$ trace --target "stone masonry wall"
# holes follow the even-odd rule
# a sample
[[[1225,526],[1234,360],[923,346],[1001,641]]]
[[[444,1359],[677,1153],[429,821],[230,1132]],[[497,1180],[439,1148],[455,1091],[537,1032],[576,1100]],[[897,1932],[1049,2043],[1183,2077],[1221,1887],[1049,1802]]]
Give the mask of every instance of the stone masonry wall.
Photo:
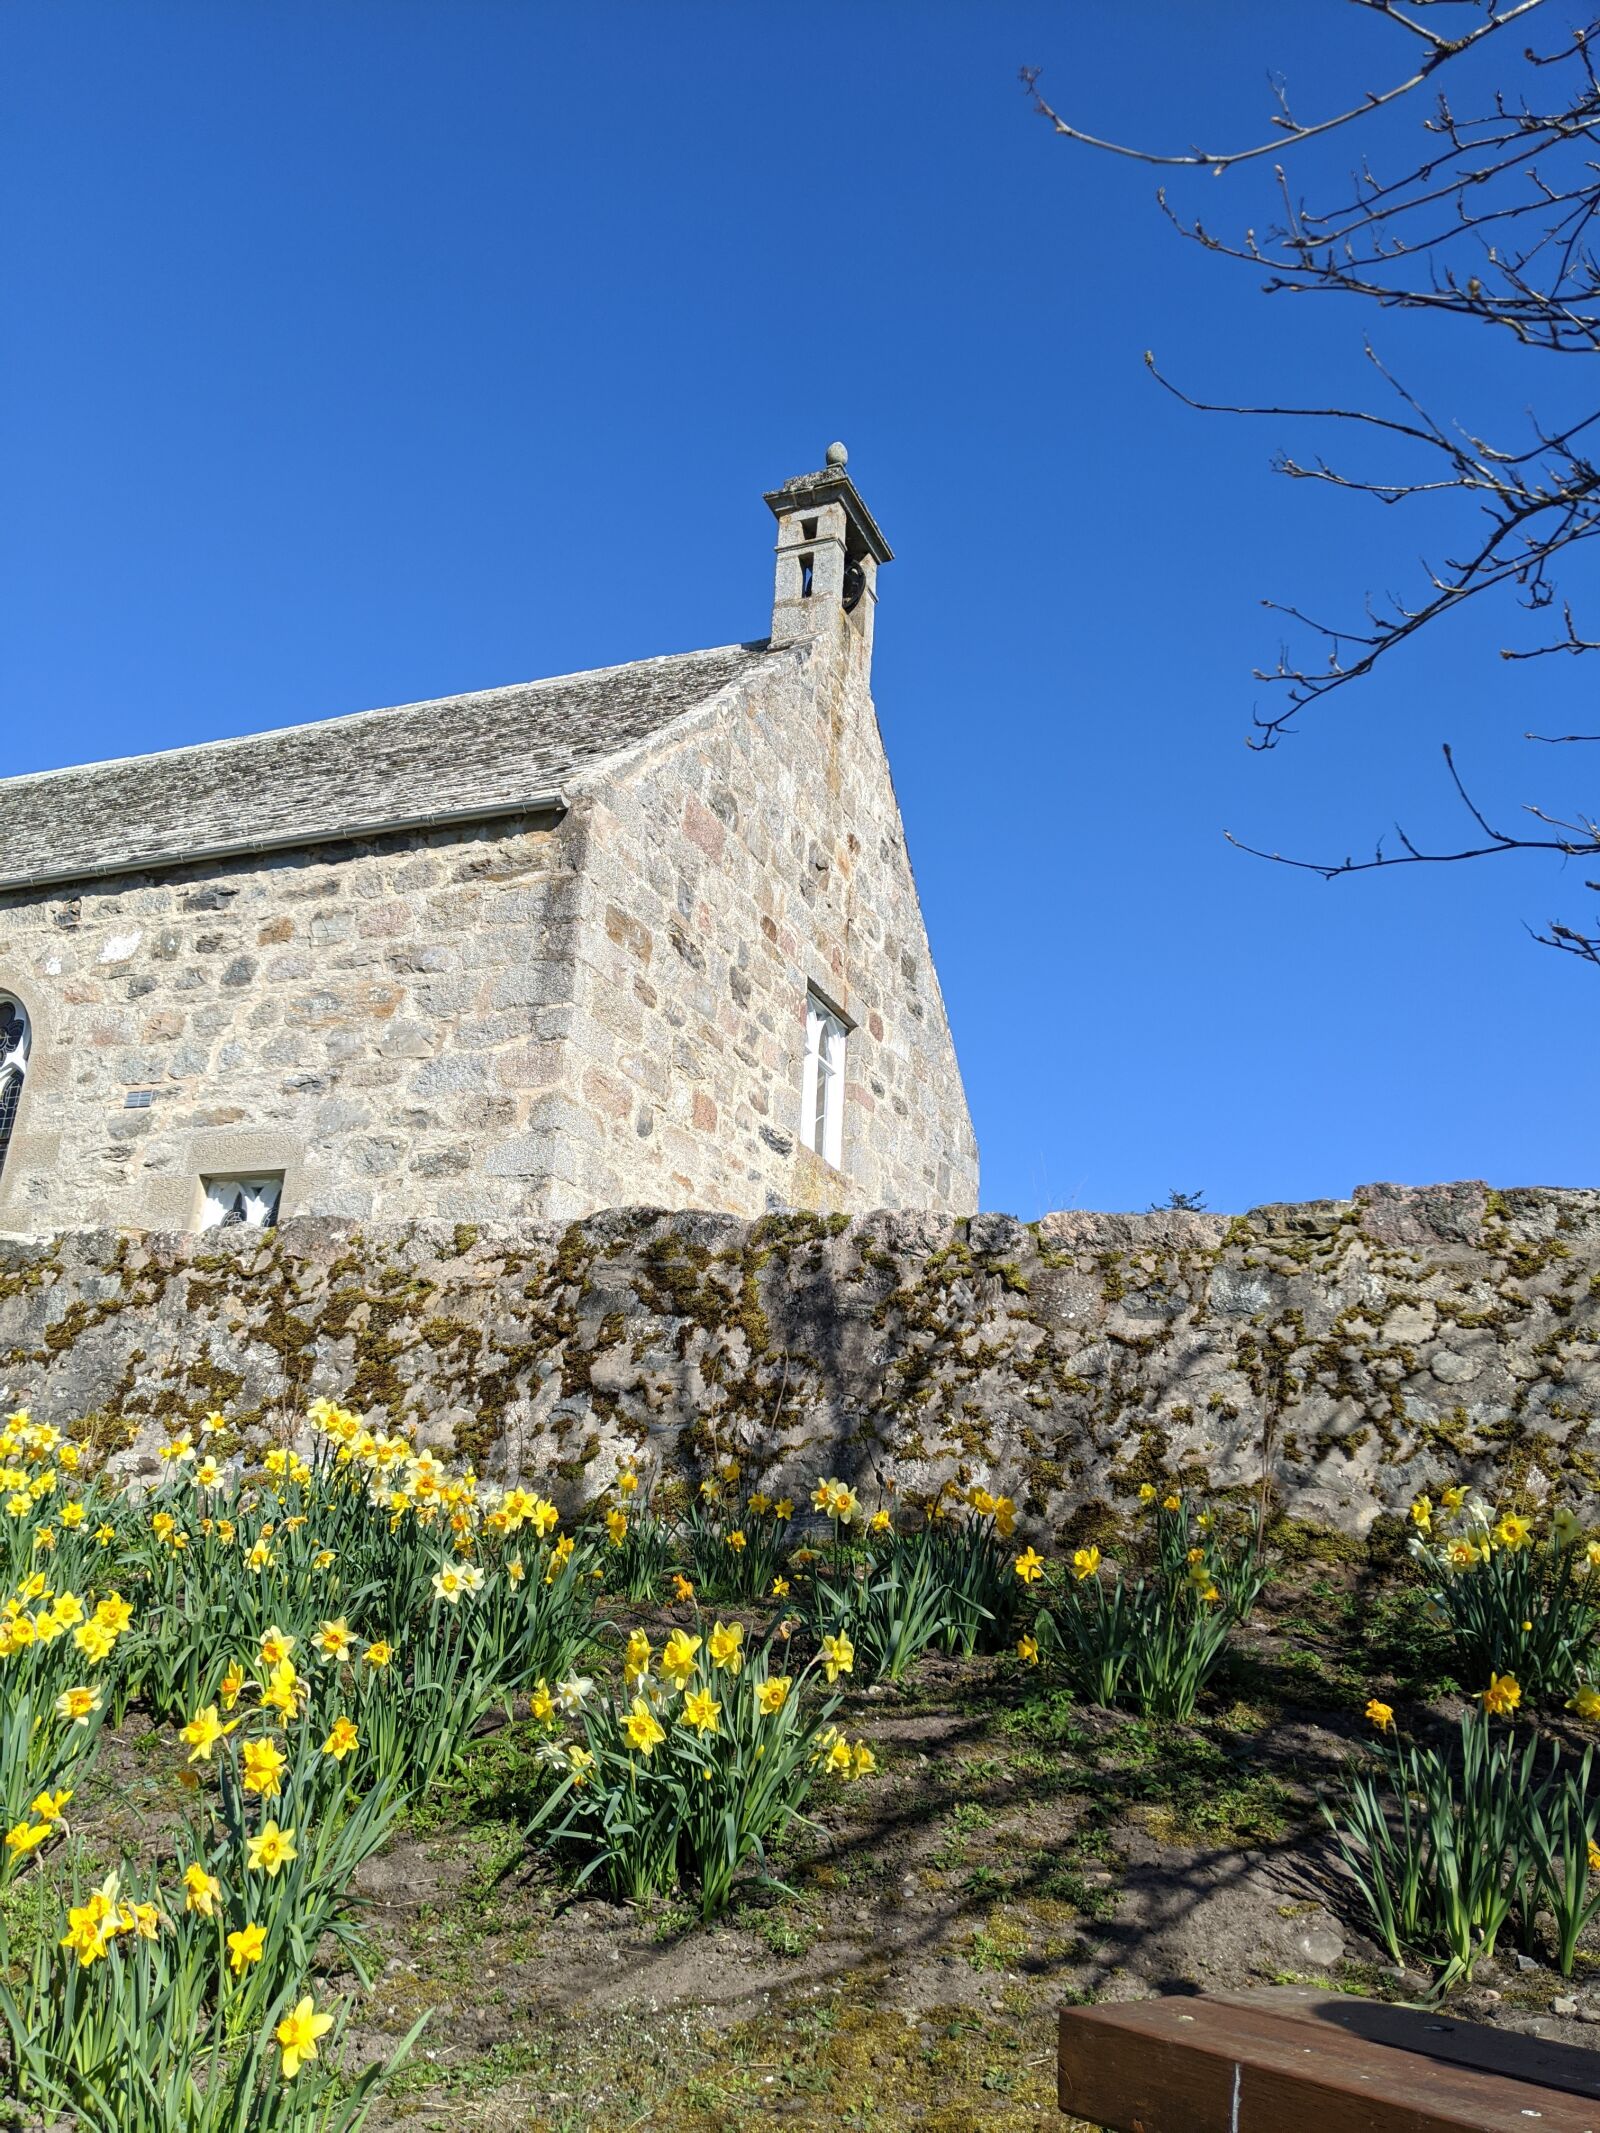
[[[950,1474],[1011,1492],[1037,1527],[1059,1535],[1109,1529],[1143,1480],[1206,1473],[1217,1486],[1269,1489],[1287,1513],[1356,1532],[1448,1476],[1537,1493],[1560,1479],[1586,1492],[1600,1480],[1600,1191],[1507,1191],[1466,1184],[1420,1190],[1366,1187],[1350,1201],[1255,1209],[1248,1216],[1056,1214],[1029,1226],[1001,1216],[727,1217],[618,1211],[570,1225],[364,1227],[333,1221],[292,1222],[267,1238],[66,1234],[48,1245],[0,1241],[0,1402],[86,1428],[133,1470],[153,1470],[160,1433],[222,1406],[253,1445],[289,1431],[308,1398],[323,1392],[470,1455],[489,1476],[530,1475],[575,1505],[605,1486],[622,1455],[642,1448],[691,1481],[713,1456],[737,1452],[748,1474],[796,1489],[820,1470],[928,1489]]]
[[[635,1204],[696,1207],[749,1215],[796,1206],[848,1212],[911,1207],[965,1214],[977,1207],[978,1153],[868,685],[866,651],[842,614],[815,642],[774,660],[735,700],[682,720],[609,770],[572,812],[582,843],[573,1080],[563,1115],[578,1165],[553,1214]],[[849,1017],[842,1168],[830,1167],[799,1144],[807,986]]]
[[[423,1206],[442,1215],[539,1213],[542,1203],[521,1180],[500,1186],[487,1205],[471,1151],[525,1134],[542,1092],[559,1080],[573,986],[573,843],[559,831],[511,822],[476,831],[398,836],[370,844],[86,884],[80,893],[0,896],[0,987],[22,997],[34,1022],[31,1068],[4,1174],[0,1227],[33,1230],[106,1222],[182,1231],[197,1221],[200,1174],[285,1170],[285,1209],[396,1221]]]

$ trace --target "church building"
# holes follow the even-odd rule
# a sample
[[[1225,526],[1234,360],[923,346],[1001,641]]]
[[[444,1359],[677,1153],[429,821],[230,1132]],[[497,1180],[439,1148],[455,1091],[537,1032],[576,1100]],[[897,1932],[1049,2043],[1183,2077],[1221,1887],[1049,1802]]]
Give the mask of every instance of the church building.
[[[878,572],[892,554],[833,445],[825,467],[766,496],[778,526],[771,635],[743,643],[0,782],[0,1233],[105,1225],[166,1231],[268,1225],[304,1214],[379,1220],[565,1218],[624,1204],[754,1215],[777,1209],[974,1211],[977,1149],[869,687]]]

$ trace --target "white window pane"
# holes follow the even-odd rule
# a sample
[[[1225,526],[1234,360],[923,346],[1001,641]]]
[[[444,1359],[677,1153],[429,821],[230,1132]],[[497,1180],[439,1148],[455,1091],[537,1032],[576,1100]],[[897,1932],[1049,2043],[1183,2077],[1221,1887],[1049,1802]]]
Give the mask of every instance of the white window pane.
[[[807,1000],[806,1046],[801,1096],[801,1138],[804,1145],[838,1168],[842,1162],[843,1113],[846,1028],[842,1020],[812,995]]]
[[[277,1222],[283,1182],[282,1176],[265,1175],[252,1177],[234,1176],[202,1179],[204,1197],[200,1225],[202,1230],[239,1227],[262,1229],[274,1226]]]

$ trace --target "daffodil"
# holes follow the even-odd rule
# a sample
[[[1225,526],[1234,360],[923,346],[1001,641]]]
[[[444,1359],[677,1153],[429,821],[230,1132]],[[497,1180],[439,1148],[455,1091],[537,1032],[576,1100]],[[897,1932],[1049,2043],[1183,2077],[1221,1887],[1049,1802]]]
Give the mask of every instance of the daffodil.
[[[210,1919],[216,1915],[216,1907],[222,1896],[220,1882],[197,1863],[186,1867],[182,1878],[185,1894],[185,1909],[191,1913]]]
[[[1101,1565],[1101,1552],[1096,1545],[1074,1550],[1072,1561],[1073,1576],[1081,1582],[1095,1576]]]
[[[1394,1722],[1394,1711],[1388,1703],[1377,1698],[1372,1698],[1367,1702],[1364,1715],[1380,1733],[1386,1733],[1392,1730]]]
[[[835,1635],[826,1635],[820,1640],[826,1678],[831,1685],[841,1675],[853,1672],[854,1656],[854,1646],[847,1632],[841,1631]]]
[[[322,1744],[321,1753],[339,1763],[357,1747],[359,1740],[358,1730],[349,1716],[341,1715],[334,1722],[327,1737]]]
[[[775,1716],[782,1710],[788,1698],[792,1685],[792,1676],[771,1676],[758,1685],[756,1691],[758,1707],[763,1716]]]
[[[4,1840],[5,1848],[17,1862],[27,1857],[48,1841],[52,1833],[52,1824],[48,1821],[31,1822],[23,1821],[13,1826],[6,1834]]]
[[[647,1758],[666,1737],[664,1730],[642,1698],[636,1697],[630,1710],[623,1720],[623,1731],[631,1749]]]
[[[180,1731],[179,1737],[190,1749],[189,1761],[209,1761],[216,1746],[239,1725],[239,1719],[224,1725],[219,1717],[217,1706],[213,1704],[202,1708]]]
[[[247,1864],[250,1870],[262,1872],[273,1879],[283,1867],[299,1856],[293,1840],[296,1833],[294,1829],[281,1829],[275,1820],[268,1820],[258,1835],[247,1839]]]
[[[265,1943],[265,1927],[249,1922],[241,1929],[226,1934],[229,1966],[235,1977],[241,1976],[248,1966],[261,1960]]]
[[[648,1636],[641,1630],[637,1628],[630,1632],[623,1660],[623,1676],[625,1684],[631,1687],[646,1677],[650,1671],[653,1655]]]
[[[1044,1560],[1031,1546],[1016,1557],[1013,1567],[1016,1575],[1025,1585],[1035,1583],[1043,1576]]]
[[[258,1645],[258,1657],[263,1668],[271,1669],[290,1657],[298,1640],[274,1624],[261,1635]]]
[[[345,1617],[323,1621],[312,1640],[317,1649],[325,1656],[336,1661],[342,1661],[349,1656],[354,1640]]]
[[[103,1700],[99,1691],[83,1686],[76,1686],[63,1691],[56,1699],[54,1707],[57,1717],[76,1726],[87,1726],[91,1718],[100,1708]]]
[[[736,1676],[743,1665],[743,1643],[744,1629],[742,1623],[725,1624],[719,1621],[714,1625],[709,1642],[709,1655],[714,1665]]]
[[[1509,1716],[1519,1707],[1522,1694],[1521,1687],[1513,1676],[1491,1673],[1490,1684],[1479,1696],[1487,1715]]]
[[[1600,1722],[1600,1690],[1585,1683],[1576,1690],[1566,1707],[1587,1723]]]
[[[1037,1665],[1039,1661],[1039,1648],[1037,1640],[1033,1635],[1025,1633],[1019,1637],[1016,1648],[1018,1656],[1028,1665]]]
[[[684,1698],[683,1713],[684,1721],[702,1735],[718,1731],[721,1704],[710,1696],[709,1690],[692,1691]]]
[[[286,1759],[274,1741],[266,1739],[246,1742],[242,1749],[243,1789],[265,1798],[275,1798],[281,1790],[282,1774],[286,1766]]]
[[[669,1636],[662,1652],[660,1662],[662,1675],[680,1694],[685,1690],[696,1663],[696,1657],[701,1647],[702,1639],[698,1636],[691,1636],[681,1629],[675,1629]]]

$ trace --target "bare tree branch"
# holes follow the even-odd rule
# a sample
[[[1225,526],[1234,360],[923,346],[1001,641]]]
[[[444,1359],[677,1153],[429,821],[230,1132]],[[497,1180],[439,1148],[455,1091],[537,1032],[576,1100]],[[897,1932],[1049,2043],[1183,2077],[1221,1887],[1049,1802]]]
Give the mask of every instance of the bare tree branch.
[[[1231,237],[1179,212],[1163,187],[1157,201],[1173,227],[1206,250],[1262,270],[1268,294],[1333,295],[1485,325],[1530,354],[1600,354],[1600,15],[1572,29],[1568,43],[1542,52],[1495,36],[1534,17],[1548,0],[1349,0],[1405,37],[1413,65],[1396,81],[1329,117],[1302,123],[1277,81],[1265,140],[1236,151],[1161,153],[1101,138],[1067,120],[1038,93],[1038,69],[1022,75],[1040,113],[1068,141],[1171,170],[1220,174],[1273,157],[1273,221]],[[1148,353],[1145,362],[1162,388],[1196,411],[1323,426],[1346,443],[1339,454],[1279,448],[1272,464],[1286,478],[1363,496],[1385,508],[1461,515],[1436,560],[1420,557],[1415,589],[1367,599],[1361,618],[1325,619],[1296,601],[1264,600],[1310,648],[1288,646],[1254,677],[1282,691],[1277,711],[1254,713],[1250,748],[1273,750],[1307,712],[1473,601],[1506,591],[1526,615],[1560,614],[1560,632],[1502,648],[1505,662],[1600,652],[1600,636],[1580,623],[1558,580],[1588,560],[1600,527],[1600,407],[1556,424],[1519,410],[1516,436],[1480,436],[1438,414],[1385,366],[1369,341],[1365,352],[1390,399],[1389,409],[1206,398],[1177,386]],[[1328,880],[1396,866],[1446,865],[1523,852],[1567,860],[1600,852],[1600,828],[1581,808],[1558,813],[1524,802],[1515,828],[1497,827],[1468,791],[1446,746],[1447,774],[1477,834],[1459,849],[1426,849],[1397,827],[1394,851],[1378,843],[1371,858],[1314,862],[1230,839],[1238,848]],[[1394,175],[1362,162],[1332,206],[1310,206],[1290,189],[1283,153],[1373,118],[1431,82],[1436,94],[1421,121],[1422,150]],[[1492,39],[1502,72],[1497,86],[1465,112],[1446,93],[1443,70]],[[1533,938],[1600,968],[1600,934],[1552,920]],[[1600,742],[1600,734],[1526,735],[1550,746]],[[1368,445],[1378,463],[1358,463]]]

